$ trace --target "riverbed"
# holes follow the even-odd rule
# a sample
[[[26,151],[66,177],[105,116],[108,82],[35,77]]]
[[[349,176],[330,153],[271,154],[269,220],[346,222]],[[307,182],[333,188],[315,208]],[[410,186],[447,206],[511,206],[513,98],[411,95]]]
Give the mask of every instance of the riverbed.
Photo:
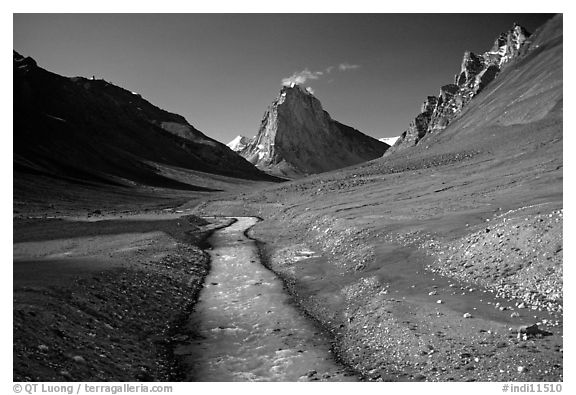
[[[255,217],[238,217],[233,224],[214,233],[210,240],[211,269],[196,308],[188,323],[188,327],[195,335],[192,341],[179,347],[175,353],[183,355],[190,370],[187,378],[191,381],[357,381],[355,377],[337,362],[331,351],[330,339],[314,322],[300,311],[285,290],[282,282],[276,275],[261,264],[255,242],[245,235],[245,231],[259,221]]]

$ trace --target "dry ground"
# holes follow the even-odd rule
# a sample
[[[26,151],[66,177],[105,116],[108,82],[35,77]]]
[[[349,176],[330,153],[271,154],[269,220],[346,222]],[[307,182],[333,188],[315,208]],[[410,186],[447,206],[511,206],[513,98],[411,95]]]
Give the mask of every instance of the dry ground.
[[[337,352],[346,363],[371,380],[488,381],[554,381],[563,379],[562,216],[562,151],[561,120],[551,117],[529,125],[497,126],[485,127],[469,140],[418,147],[407,154],[305,179],[244,195],[240,199],[202,204],[197,207],[196,213],[260,215],[265,220],[254,228],[252,235],[261,241],[269,266],[281,276],[304,309],[333,333]],[[525,326],[538,324],[538,330],[525,332]]]
[[[197,298],[209,266],[208,256],[201,248],[210,231],[223,223],[217,220],[212,224],[193,216],[164,211],[121,218],[113,215],[66,219],[14,219],[14,237],[13,380],[18,381],[172,381],[182,378],[182,367],[172,353],[173,347],[188,337],[180,331]]]

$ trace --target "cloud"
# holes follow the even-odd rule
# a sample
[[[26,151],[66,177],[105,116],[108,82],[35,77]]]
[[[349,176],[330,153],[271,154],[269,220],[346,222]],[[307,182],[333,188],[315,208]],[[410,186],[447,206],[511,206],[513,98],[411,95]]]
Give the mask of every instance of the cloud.
[[[341,72],[360,68],[361,66],[356,64],[344,63],[340,63],[337,67],[332,65],[323,70],[319,71],[312,71],[307,68],[288,77],[282,78],[282,85],[287,86],[296,85],[300,85],[304,84],[307,80],[317,80],[323,76],[331,73],[335,70],[341,71]]]
[[[307,92],[313,95],[314,94],[314,90],[310,87],[307,87],[306,90]]]
[[[338,65],[338,69],[341,71],[345,71],[349,70],[356,69],[360,68],[360,65],[346,63],[342,63]]]
[[[285,86],[290,86],[291,84],[295,84],[299,85],[303,84],[308,80],[316,80],[325,73],[321,71],[311,71],[307,68],[302,71],[295,73],[292,76],[282,79],[282,84]]]

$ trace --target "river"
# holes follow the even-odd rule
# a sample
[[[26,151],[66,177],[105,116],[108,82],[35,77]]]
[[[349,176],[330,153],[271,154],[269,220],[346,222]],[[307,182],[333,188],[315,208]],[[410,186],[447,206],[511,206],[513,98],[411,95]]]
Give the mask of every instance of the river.
[[[334,359],[330,347],[330,340],[311,319],[307,317],[293,304],[280,279],[261,264],[256,244],[243,233],[259,220],[252,217],[239,217],[235,223],[214,233],[210,240],[211,270],[207,278],[195,311],[190,318],[188,325],[196,335],[193,340],[177,349],[177,354],[183,355],[190,370],[187,380],[194,381],[355,381],[358,380]]]

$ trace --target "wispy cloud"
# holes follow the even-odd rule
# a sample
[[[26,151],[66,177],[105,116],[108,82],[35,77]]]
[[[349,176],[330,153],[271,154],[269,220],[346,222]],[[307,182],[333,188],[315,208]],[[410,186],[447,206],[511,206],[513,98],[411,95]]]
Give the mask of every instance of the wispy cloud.
[[[344,63],[342,63],[338,65],[338,69],[341,71],[344,71],[356,69],[360,68],[360,65],[354,64]]]
[[[293,84],[298,84],[296,85],[304,84],[308,80],[316,80],[320,78],[324,73],[323,71],[311,71],[307,68],[299,72],[295,72],[292,76],[282,79],[282,84],[286,86]]]
[[[296,85],[300,85],[304,84],[307,80],[316,80],[320,79],[323,75],[329,74],[336,70],[343,72],[345,71],[357,69],[361,67],[360,65],[347,63],[341,63],[336,66],[333,65],[329,66],[323,70],[316,71],[312,71],[307,68],[299,72],[296,72],[290,76],[282,79],[282,85],[287,86]]]

